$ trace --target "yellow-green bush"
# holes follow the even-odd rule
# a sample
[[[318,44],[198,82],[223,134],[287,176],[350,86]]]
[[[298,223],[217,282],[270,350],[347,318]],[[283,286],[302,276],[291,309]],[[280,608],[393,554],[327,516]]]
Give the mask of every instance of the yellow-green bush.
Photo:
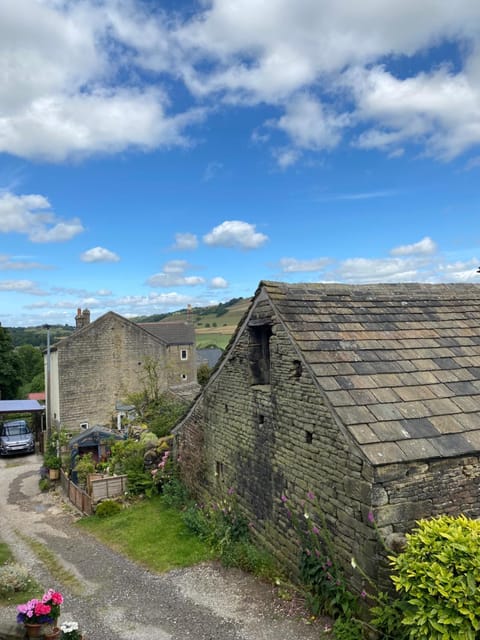
[[[457,517],[443,516],[428,520],[420,520],[411,534],[407,535],[406,550],[390,560],[394,570],[392,580],[399,595],[404,604],[402,624],[407,627],[410,640],[474,640],[480,636],[480,521],[470,519],[462,515]]]

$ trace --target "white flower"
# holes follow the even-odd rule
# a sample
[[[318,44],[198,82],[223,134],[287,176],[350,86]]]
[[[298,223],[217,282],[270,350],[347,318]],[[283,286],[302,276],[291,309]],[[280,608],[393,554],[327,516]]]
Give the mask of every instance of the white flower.
[[[304,514],[304,518],[308,520],[310,516],[309,516],[308,512],[305,512]]]
[[[356,561],[354,557],[352,557],[351,560],[351,565],[353,569],[356,569],[357,567]]]
[[[70,633],[74,631],[77,631],[79,627],[77,622],[73,621],[70,621],[63,623],[60,628],[61,628],[62,632],[66,633]]]

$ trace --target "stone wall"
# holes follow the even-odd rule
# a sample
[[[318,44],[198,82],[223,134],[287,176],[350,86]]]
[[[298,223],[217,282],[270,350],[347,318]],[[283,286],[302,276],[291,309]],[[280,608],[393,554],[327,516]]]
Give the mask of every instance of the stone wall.
[[[375,534],[367,519],[371,503],[372,470],[350,446],[349,442],[331,414],[319,391],[282,325],[276,321],[268,302],[258,303],[249,321],[261,324],[262,319],[272,321],[269,328],[270,384],[257,384],[260,367],[251,368],[252,357],[258,358],[260,350],[252,344],[261,332],[257,327],[254,334],[246,327],[239,337],[229,356],[206,388],[197,406],[180,430],[184,438],[188,438],[189,429],[203,428],[206,482],[210,491],[220,496],[230,487],[234,488],[262,543],[292,568],[297,565],[298,550],[286,509],[281,500],[282,493],[288,497],[290,506],[305,499],[309,490],[315,494],[328,522],[341,559],[348,571],[352,554],[364,565],[374,557],[377,550]]]
[[[59,401],[59,416],[62,427],[74,430],[78,429],[81,423],[88,422],[91,427],[98,424],[110,426],[114,414],[116,401],[124,401],[129,393],[141,391],[144,387],[143,380],[145,376],[144,364],[147,357],[161,363],[158,369],[158,385],[160,390],[166,390],[167,386],[165,347],[151,336],[148,332],[141,330],[131,323],[113,314],[107,314],[85,329],[58,344],[57,355],[60,394]]]
[[[196,382],[196,353],[195,346],[190,344],[167,345],[167,374],[168,384],[170,387],[188,383]],[[182,352],[186,353],[186,359],[182,359]]]

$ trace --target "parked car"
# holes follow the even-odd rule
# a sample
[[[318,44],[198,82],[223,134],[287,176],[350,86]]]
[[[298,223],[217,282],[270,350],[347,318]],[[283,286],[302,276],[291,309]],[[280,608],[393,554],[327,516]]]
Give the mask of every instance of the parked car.
[[[9,455],[19,453],[33,453],[35,450],[35,444],[34,437],[25,420],[13,420],[4,422],[0,429],[0,455]]]

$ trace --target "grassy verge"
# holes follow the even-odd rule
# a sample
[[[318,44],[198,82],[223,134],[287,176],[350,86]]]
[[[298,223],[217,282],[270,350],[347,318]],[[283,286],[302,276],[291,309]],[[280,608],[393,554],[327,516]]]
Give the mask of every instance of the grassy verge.
[[[17,531],[17,533],[32,550],[47,568],[51,575],[70,589],[73,593],[80,594],[84,591],[81,582],[57,560],[56,555],[45,545],[32,538]]]
[[[39,589],[39,585],[33,580],[29,578],[26,588],[12,593],[4,594],[0,588],[0,606],[5,606],[19,604],[29,600],[35,596]],[[14,563],[15,559],[7,544],[0,542],[0,566],[7,564]]]
[[[208,545],[190,532],[186,527],[178,511],[165,505],[159,496],[136,504],[121,512],[106,518],[99,518],[95,516],[84,518],[77,525],[87,530],[114,549],[124,554],[133,560],[157,572],[164,572],[174,568],[190,566],[212,558],[212,553]]]

